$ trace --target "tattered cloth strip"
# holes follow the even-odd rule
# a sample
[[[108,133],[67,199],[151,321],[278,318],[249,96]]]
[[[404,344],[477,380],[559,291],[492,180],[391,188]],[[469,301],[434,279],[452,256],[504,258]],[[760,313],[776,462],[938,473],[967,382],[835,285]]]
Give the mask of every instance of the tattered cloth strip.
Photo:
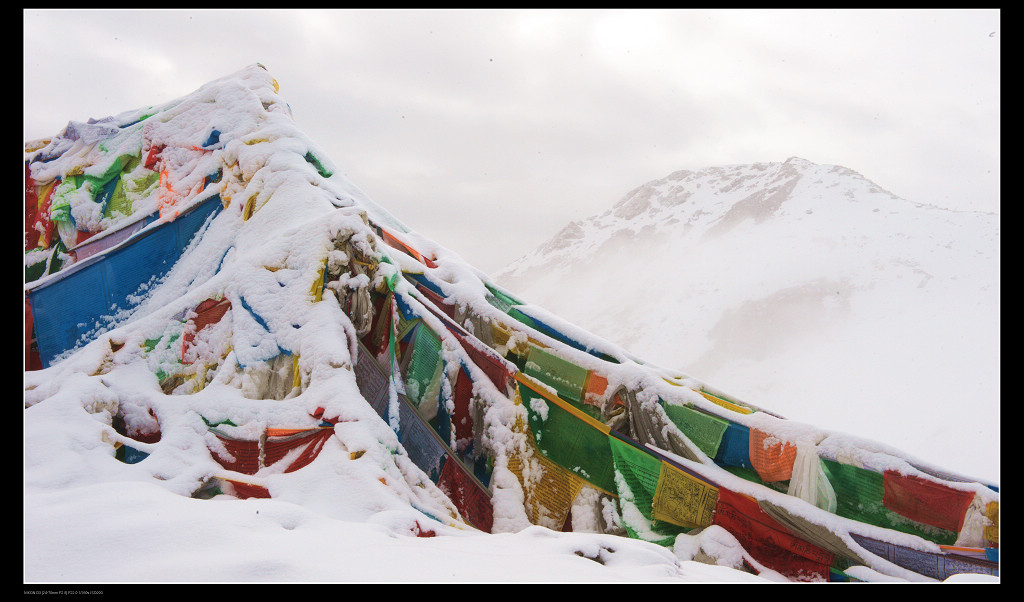
[[[991,502],[986,505],[985,511],[985,515],[989,520],[991,524],[985,526],[983,532],[986,539],[997,546],[999,542],[999,507],[998,502]]]
[[[232,307],[228,298],[216,299],[211,298],[204,301],[195,308],[195,315],[188,320],[184,329],[182,339],[182,363],[191,364],[195,359],[194,354],[189,353],[196,335],[206,327],[219,322],[224,315]]]
[[[267,499],[271,498],[269,490],[263,486],[236,480],[221,477],[221,481],[227,484],[225,493],[233,494],[237,497],[241,499],[257,498],[258,499]]]
[[[223,446],[224,450],[211,450],[214,459],[224,468],[235,472],[250,475],[255,474],[260,468],[260,440],[248,440],[232,438],[212,428],[211,430]]]
[[[797,450],[796,446],[779,440],[772,435],[761,430],[750,428],[749,455],[751,464],[764,483],[780,481],[786,481],[790,479]]]
[[[760,508],[756,500],[724,488],[720,488],[713,523],[724,528],[736,537],[746,551],[758,562],[790,578],[800,580],[826,580],[835,554],[794,536]]]
[[[448,453],[448,448],[434,429],[420,418],[411,403],[402,403],[399,410],[401,414],[400,419],[399,441],[405,449],[413,463],[426,473],[432,482],[438,483],[441,475],[441,471]]]
[[[857,543],[870,552],[903,568],[928,577],[943,580],[954,574],[972,573],[999,576],[998,563],[959,555],[928,552],[914,549],[855,534],[850,534]]]
[[[710,458],[715,458],[725,432],[729,425],[728,421],[699,411],[688,406],[665,403],[663,406],[668,417],[696,446]]]
[[[958,533],[963,526],[965,514],[974,497],[974,492],[953,489],[941,484],[912,475],[904,475],[888,469],[884,474],[884,495],[883,504],[887,508],[916,521]]]
[[[624,400],[628,413],[631,436],[642,444],[649,444],[672,453],[688,460],[699,462],[698,452],[685,439],[668,417],[660,403],[641,404],[633,391],[622,387],[616,392]]]
[[[399,440],[414,463],[422,470],[444,491],[466,519],[477,528],[489,532],[493,522],[493,512],[488,491],[462,465],[443,438],[443,433],[435,431],[423,418],[405,395],[398,395],[400,416],[398,433]],[[357,385],[362,395],[382,418],[386,419],[389,399],[388,381],[385,371],[361,342],[355,370]]]
[[[801,441],[797,446],[797,450],[787,491],[788,495],[802,499],[807,502],[832,514],[836,511],[836,495],[825,473],[815,445],[809,441]]]
[[[831,552],[837,556],[867,565],[867,561],[857,552],[850,548],[839,535],[835,533],[827,526],[817,524],[788,510],[783,506],[775,504],[765,499],[758,499],[757,504],[766,514],[775,520],[792,534],[824,550]]]
[[[437,485],[449,498],[464,518],[471,524],[481,530],[489,533],[493,526],[493,509],[489,495],[460,462],[450,453],[445,460]]]
[[[530,454],[529,462],[536,463],[529,470],[529,481],[524,477],[523,460],[520,454],[513,454],[508,459],[508,468],[518,479],[524,491],[524,506],[530,523],[558,530],[563,526],[568,518],[573,503],[583,487],[585,481],[576,475],[556,464],[541,453],[531,443],[530,448],[536,453]]]
[[[268,429],[263,451],[263,462],[265,466],[271,466],[282,460],[292,451],[301,448],[301,451],[284,470],[285,473],[292,472],[308,465],[316,458],[333,434],[333,427],[316,427],[311,429],[285,431],[278,429]]]

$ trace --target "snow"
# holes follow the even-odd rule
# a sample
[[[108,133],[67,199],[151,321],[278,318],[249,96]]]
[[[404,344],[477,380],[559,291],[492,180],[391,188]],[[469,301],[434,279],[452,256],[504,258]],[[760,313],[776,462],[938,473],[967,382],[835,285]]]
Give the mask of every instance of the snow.
[[[1000,470],[1000,293],[999,215],[947,210],[898,198],[851,170],[794,157],[783,162],[725,166],[674,173],[636,188],[605,212],[571,224],[551,240],[493,276],[501,286],[652,363],[692,376],[734,397],[790,419],[897,445],[903,452],[961,474],[998,483]]]
[[[165,165],[172,195],[154,192],[130,214],[103,225],[113,229],[157,208],[166,220],[217,192],[231,201],[165,277],[148,289],[138,308],[113,317],[106,329],[47,369],[25,373],[23,578],[26,583],[144,583],[335,582],[392,583],[569,582],[574,583],[771,582],[785,579],[764,567],[758,576],[737,569],[744,562],[757,567],[728,532],[715,527],[677,539],[673,548],[601,533],[563,533],[528,524],[522,511],[522,488],[507,468],[494,467],[495,533],[483,534],[459,519],[451,502],[409,458],[394,432],[361,397],[352,372],[356,327],[336,302],[315,302],[310,291],[322,265],[340,265],[351,259],[333,246],[340,237],[375,258],[365,217],[393,226],[416,249],[435,258],[452,294],[484,315],[495,310],[482,300],[479,273],[448,250],[406,229],[339,174],[324,178],[306,157],[311,153],[330,172],[338,172],[307,136],[296,129],[276,83],[262,67],[251,66],[160,107],[128,112],[90,125],[76,124],[36,152],[60,157],[40,164],[37,180],[94,163],[96,151],[83,142],[148,114],[155,116],[119,129],[110,150],[133,149],[147,141],[173,149]],[[217,428],[239,435],[254,435],[268,428],[310,428],[318,425],[317,412],[337,418],[331,440],[312,464],[287,474],[275,463],[252,476],[269,490],[273,499],[239,499],[227,494],[201,499],[190,497],[222,469],[210,453],[227,454],[207,426],[230,420]],[[219,325],[203,331],[193,351],[197,357],[220,355],[231,332],[231,351],[196,382],[188,372],[172,392],[162,390],[154,372],[173,368],[186,317],[202,300],[224,297],[232,304]],[[517,445],[507,425],[516,411],[493,387],[477,391],[488,400],[485,443],[494,449]],[[159,443],[133,442],[113,428],[118,414],[137,426],[160,426]],[[680,393],[679,388],[628,362],[609,382],[641,382]],[[845,532],[845,521],[779,493],[775,501]],[[577,339],[598,345],[625,359],[627,352],[566,323],[558,323]],[[124,442],[150,455],[140,463],[126,464],[115,459],[115,446]],[[355,290],[380,283],[355,276],[323,291],[324,300],[334,300],[341,287]],[[378,282],[414,262],[395,252],[376,272]],[[833,433],[793,423],[788,438],[824,440]],[[889,579],[917,580],[917,576],[885,563],[865,569]],[[736,476],[714,474],[740,493],[754,487]],[[221,181],[194,195],[204,177],[221,166]],[[446,353],[453,353],[452,335],[439,326]],[[302,386],[293,389],[288,379],[296,367]],[[526,306],[548,321],[558,319],[537,307]],[[922,541],[908,536],[896,541],[918,547]],[[900,470],[915,471],[907,463],[895,460]],[[573,514],[581,529],[589,519]],[[755,414],[747,422],[773,419]],[[584,366],[589,355],[572,356]],[[147,353],[146,341],[160,341]],[[694,394],[694,404],[710,404]]]

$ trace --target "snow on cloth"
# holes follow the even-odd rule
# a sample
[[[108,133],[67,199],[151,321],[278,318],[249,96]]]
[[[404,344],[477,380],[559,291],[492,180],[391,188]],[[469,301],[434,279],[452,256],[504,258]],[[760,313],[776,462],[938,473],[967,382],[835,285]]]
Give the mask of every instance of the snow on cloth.
[[[797,450],[795,446],[784,441],[780,441],[769,434],[757,429],[750,429],[749,453],[751,464],[763,482],[787,481],[791,478]]]
[[[533,384],[524,376],[518,376],[524,407],[528,410],[530,427],[537,448],[548,458],[579,476],[598,489],[610,492],[615,492],[614,471],[607,427],[545,390],[542,385]]]
[[[963,525],[965,514],[975,496],[972,492],[955,489],[911,475],[903,475],[895,471],[889,470],[884,473],[884,492],[883,503],[887,508],[916,521],[958,533]]]
[[[667,415],[678,428],[682,431],[709,457],[715,458],[724,435],[729,426],[729,422],[718,417],[697,410],[685,405],[665,404],[664,407]]]
[[[146,288],[165,276],[182,255],[195,234],[221,209],[220,199],[214,194],[172,222],[155,223],[106,253],[93,256],[31,287],[28,293],[32,300],[37,343],[44,366],[48,366],[58,357],[107,329],[110,323],[117,321],[119,312],[126,312],[137,306]]]
[[[714,524],[721,526],[736,536],[753,557],[763,564],[789,577],[801,580],[827,580],[828,570],[834,559],[833,554],[797,538],[758,507],[756,501],[726,489],[719,489],[718,504],[715,510]]]

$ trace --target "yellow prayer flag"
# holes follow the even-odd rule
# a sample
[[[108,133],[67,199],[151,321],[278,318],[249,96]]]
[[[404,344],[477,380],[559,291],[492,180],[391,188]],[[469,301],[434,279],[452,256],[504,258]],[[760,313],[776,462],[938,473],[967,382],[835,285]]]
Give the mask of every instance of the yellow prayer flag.
[[[657,486],[653,499],[652,518],[688,528],[704,527],[711,524],[714,510],[717,503],[718,489],[697,479],[669,463],[662,461]]]
[[[743,414],[750,414],[754,412],[747,408],[735,404],[707,393],[703,390],[698,392],[706,399],[726,409]]]

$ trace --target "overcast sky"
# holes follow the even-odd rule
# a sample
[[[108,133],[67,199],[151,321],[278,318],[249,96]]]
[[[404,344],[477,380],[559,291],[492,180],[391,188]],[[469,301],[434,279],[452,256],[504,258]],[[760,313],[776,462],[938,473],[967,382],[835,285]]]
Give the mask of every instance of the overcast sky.
[[[260,61],[277,80],[300,128],[322,147],[347,178],[410,227],[453,250],[484,271],[493,272],[544,242],[566,224],[604,211],[633,188],[677,170],[732,164],[783,161],[792,156],[853,169],[901,198],[948,208],[1000,212],[1000,12],[996,10],[881,11],[777,10],[524,10],[144,11],[24,10],[24,138],[28,140],[55,135],[71,120],[83,121],[174,100],[213,80]]]

